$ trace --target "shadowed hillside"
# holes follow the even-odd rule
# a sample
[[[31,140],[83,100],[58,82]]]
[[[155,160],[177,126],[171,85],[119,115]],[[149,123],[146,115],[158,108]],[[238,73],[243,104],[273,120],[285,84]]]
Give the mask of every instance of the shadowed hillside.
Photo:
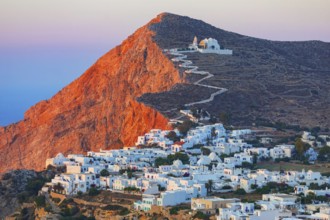
[[[154,38],[158,45],[164,49],[177,48],[185,48],[192,42],[194,35],[201,39],[211,37],[217,39],[222,47],[233,50],[233,56],[218,55],[214,54],[187,53],[188,59],[201,70],[209,71],[214,77],[204,80],[204,84],[226,88],[227,92],[215,97],[214,101],[195,107],[202,107],[216,116],[221,112],[231,113],[235,124],[247,125],[260,120],[280,121],[290,124],[297,124],[310,127],[319,126],[326,127],[330,125],[330,118],[328,118],[330,106],[330,44],[318,41],[296,42],[283,42],[264,40],[245,36],[222,30],[198,20],[166,13],[161,22],[150,26],[156,33]],[[164,110],[164,105],[169,109],[178,107],[184,103],[189,102],[181,95],[184,91],[177,92],[174,91],[142,96],[140,100],[160,110]],[[201,88],[192,91],[187,89],[186,93],[193,97],[209,97],[208,93]],[[186,77],[192,82],[198,80],[191,74]],[[166,115],[171,116],[176,115],[172,112]],[[179,70],[178,64],[174,63]],[[179,97],[174,99],[171,97]]]

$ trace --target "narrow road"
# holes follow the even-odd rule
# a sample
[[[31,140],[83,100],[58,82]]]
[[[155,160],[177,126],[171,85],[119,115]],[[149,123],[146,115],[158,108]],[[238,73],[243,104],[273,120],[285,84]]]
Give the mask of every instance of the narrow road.
[[[207,103],[213,101],[215,96],[219,95],[229,90],[228,89],[209,85],[200,83],[207,79],[214,77],[214,75],[206,71],[198,71],[198,66],[194,66],[192,65],[192,61],[186,59],[188,55],[185,55],[176,51],[170,50],[170,54],[177,57],[171,59],[174,62],[182,62],[179,66],[187,69],[189,69],[184,72],[189,73],[201,75],[206,75],[203,78],[193,83],[195,85],[208,88],[215,89],[219,90],[219,91],[212,93],[208,99],[206,99],[195,102],[184,104],[184,106],[192,106],[194,105]]]

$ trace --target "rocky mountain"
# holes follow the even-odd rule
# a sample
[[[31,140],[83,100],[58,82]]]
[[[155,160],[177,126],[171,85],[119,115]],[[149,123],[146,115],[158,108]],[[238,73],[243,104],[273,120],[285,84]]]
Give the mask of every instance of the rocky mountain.
[[[85,152],[91,150],[118,148],[124,145],[133,145],[137,136],[153,128],[169,129],[168,119],[178,116],[177,108],[185,104],[207,99],[214,93],[213,89],[194,84],[201,76],[186,74],[178,64],[171,61],[172,55],[163,51],[163,49],[187,47],[196,35],[199,39],[210,37],[217,39],[221,45],[234,51],[233,56],[193,53],[187,55],[189,59],[202,70],[212,73],[213,77],[203,80],[204,84],[228,89],[223,94],[215,96],[213,101],[205,103],[201,106],[214,115],[224,112],[231,113],[234,123],[248,125],[257,120],[281,121],[291,124],[299,124],[309,126],[329,126],[330,84],[329,74],[330,70],[330,44],[318,41],[300,42],[277,42],[248,37],[222,30],[198,20],[171,14],[163,13],[138,30],[119,45],[104,55],[80,77],[47,101],[43,101],[32,107],[25,114],[24,120],[0,129],[0,172],[10,169],[19,168],[43,170],[46,158],[54,156],[59,152],[66,154]]]
[[[133,145],[138,135],[146,132],[155,127],[164,129],[168,128],[168,119],[155,110],[135,100],[144,93],[151,93],[169,90],[172,86],[183,81],[173,63],[163,54],[162,50],[153,40],[154,33],[149,28],[153,23],[160,22],[161,17],[158,17],[145,26],[139,29],[121,44],[104,55],[80,77],[62,90],[49,100],[43,101],[32,107],[25,113],[24,120],[0,129],[0,172],[10,169],[20,168],[40,170],[44,168],[46,158],[54,156],[59,152],[68,153],[79,153],[91,150],[99,151],[101,149],[118,148],[124,145]]]

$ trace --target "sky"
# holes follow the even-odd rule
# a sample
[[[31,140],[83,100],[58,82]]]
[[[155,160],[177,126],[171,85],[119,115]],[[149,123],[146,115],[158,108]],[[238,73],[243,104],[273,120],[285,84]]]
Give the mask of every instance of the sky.
[[[193,0],[63,0],[31,0],[27,1],[17,0],[0,0],[0,127],[23,119],[24,113],[27,109],[41,100],[48,99],[79,76],[103,54],[120,43],[138,28],[145,24],[161,12],[169,12],[199,19],[223,29],[246,35],[273,40],[288,40],[292,41],[311,40],[319,40],[330,42],[330,11],[330,0],[205,0],[201,1]]]

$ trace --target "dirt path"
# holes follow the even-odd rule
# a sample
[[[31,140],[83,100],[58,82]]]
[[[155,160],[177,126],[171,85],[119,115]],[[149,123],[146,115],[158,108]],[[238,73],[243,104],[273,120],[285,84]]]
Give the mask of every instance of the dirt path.
[[[206,76],[192,84],[199,86],[213,89],[217,89],[218,91],[211,94],[209,98],[205,99],[195,102],[184,104],[184,106],[192,106],[194,105],[207,103],[213,101],[215,97],[216,96],[228,91],[228,89],[209,85],[200,83],[207,79],[214,77],[214,75],[206,71],[200,71],[198,70],[198,66],[194,66],[192,65],[192,61],[186,59],[188,55],[185,55],[174,50],[170,50],[170,54],[177,57],[171,59],[174,62],[182,62],[179,66],[188,69],[184,72],[189,73],[201,75],[205,75]]]

